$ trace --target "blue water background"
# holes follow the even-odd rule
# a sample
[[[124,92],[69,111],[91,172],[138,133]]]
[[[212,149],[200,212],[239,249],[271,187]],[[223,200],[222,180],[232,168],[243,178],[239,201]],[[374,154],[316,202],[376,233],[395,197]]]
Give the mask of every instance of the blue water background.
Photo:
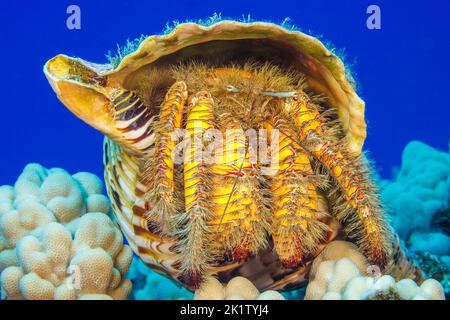
[[[0,130],[0,185],[13,183],[27,162],[38,162],[47,167],[61,166],[70,172],[89,171],[102,176],[102,135],[72,115],[57,99],[44,76],[41,68],[47,60],[60,52],[100,63],[106,62],[105,52],[142,34],[156,34],[162,31],[168,21],[204,18],[220,12],[222,16],[238,18],[249,15],[254,19],[262,19],[280,22],[288,17],[305,31],[329,40],[338,48],[345,49],[347,61],[351,64],[360,86],[360,94],[367,103],[368,138],[365,145],[382,176],[389,177],[392,167],[399,165],[401,153],[407,142],[417,139],[435,147],[448,150],[450,108],[448,99],[450,66],[450,1],[394,1],[390,0],[352,1],[250,1],[246,0],[208,1],[185,0],[143,1],[59,1],[3,1],[0,8],[1,115]],[[382,30],[368,30],[366,26],[366,8],[371,4],[378,4],[382,11]],[[66,26],[66,9],[71,3],[81,7],[81,30],[69,30]]]

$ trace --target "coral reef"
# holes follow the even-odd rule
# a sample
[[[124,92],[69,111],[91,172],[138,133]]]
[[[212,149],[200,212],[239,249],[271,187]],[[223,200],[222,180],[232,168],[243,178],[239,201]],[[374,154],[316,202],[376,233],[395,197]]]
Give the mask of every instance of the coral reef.
[[[340,241],[335,243],[332,243],[320,254],[311,267],[310,280],[306,290],[305,300],[393,300],[442,300],[445,298],[443,288],[438,281],[431,279],[426,280],[419,287],[412,279],[403,279],[397,282],[392,276],[379,274],[376,270],[372,270],[365,263],[365,258],[355,250],[352,244]],[[367,275],[368,271],[373,274]]]
[[[133,289],[128,299],[143,300],[189,300],[193,299],[194,294],[175,283],[175,282],[149,269],[139,258],[135,256],[132,261],[130,269],[126,276],[133,284]]]
[[[29,164],[24,169],[14,186],[0,186],[0,265],[2,298],[11,299],[126,299],[131,289],[131,282],[123,277],[128,270],[132,257],[132,250],[123,243],[123,237],[118,227],[109,217],[110,209],[109,200],[102,194],[103,184],[99,178],[89,173],[82,172],[72,175],[59,168],[47,169],[37,164]]]
[[[189,300],[193,299],[200,300],[286,300],[280,293],[271,290],[260,293],[258,290],[250,281],[243,277],[235,277],[226,284],[221,284],[216,278],[210,277],[194,294],[182,287],[178,285],[173,281],[151,270],[138,258],[134,257],[129,271],[126,276],[133,284],[133,290],[129,297],[130,299],[141,300]]]
[[[443,288],[437,280],[429,279],[424,282],[419,287],[412,279],[403,279],[397,282],[394,278],[388,275],[384,275],[379,277],[364,276],[353,261],[347,258],[343,258],[337,261],[330,260],[322,262],[319,267],[316,275],[308,285],[306,293],[305,300],[369,300],[373,299],[378,300],[442,300],[445,298]]]
[[[441,283],[444,288],[446,299],[449,299],[450,293],[450,262],[448,256],[444,256],[440,257],[432,254],[426,251],[417,251],[412,254],[412,257],[417,263],[421,268],[427,278],[435,279]]]
[[[378,274],[379,270],[371,270],[365,258],[354,244],[344,241],[333,241],[327,245],[312,263],[310,271],[310,282],[305,293],[305,289],[281,293],[271,290],[260,293],[256,287],[247,279],[239,276],[231,279],[228,283],[223,284],[213,277],[209,277],[205,283],[193,294],[183,288],[178,286],[172,281],[152,271],[139,259],[135,257],[127,277],[133,282],[133,291],[129,298],[140,300],[186,299],[207,300],[274,300],[331,299],[344,299],[361,300],[365,299],[382,300],[444,299],[443,287],[434,279],[425,280],[419,287],[412,279],[403,279],[397,282],[391,276]],[[420,264],[434,266],[435,269],[424,270],[428,276],[440,274],[444,276],[448,271],[445,264],[436,257],[422,256],[423,260],[439,260],[441,269],[436,269],[436,261]]]
[[[450,251],[450,236],[444,232],[448,226],[448,220],[442,219],[441,223],[433,223],[433,216],[449,207],[450,191],[450,153],[437,150],[418,141],[413,141],[408,144],[403,151],[401,167],[392,181],[381,181],[383,203],[391,217],[392,223],[401,238],[405,240],[411,249],[423,250],[425,245],[427,251],[437,255],[448,255]]]
[[[222,284],[215,277],[210,277],[204,282],[200,288],[195,291],[195,300],[286,300],[281,294],[276,291],[271,290],[265,291],[261,293],[253,284],[254,283],[243,277],[239,276],[234,278],[233,278],[226,284]]]
[[[171,280],[151,270],[137,257],[132,258],[132,250],[124,243],[121,232],[109,216],[110,208],[109,200],[102,194],[103,185],[100,179],[91,174],[82,172],[72,175],[58,168],[48,170],[36,163],[26,166],[14,186],[0,186],[0,278],[2,299],[87,299],[188,300],[274,300],[297,299],[373,299],[394,300],[445,299],[444,290],[439,280],[447,291],[450,271],[448,254],[443,238],[432,241],[437,234],[446,234],[446,197],[425,191],[418,186],[411,188],[408,181],[398,178],[407,176],[404,164],[394,182],[383,182],[384,191],[400,187],[391,185],[400,184],[411,193],[434,194],[434,201],[441,201],[441,205],[428,218],[429,224],[411,227],[409,231],[399,222],[407,244],[413,252],[413,257],[420,266],[428,279],[419,286],[412,279],[404,279],[397,282],[390,275],[383,275],[369,268],[366,259],[354,244],[344,241],[334,241],[328,244],[311,264],[309,284],[306,289],[280,293],[272,290],[261,292],[246,278],[238,276],[223,284],[210,276],[201,287],[193,293],[181,287]],[[437,156],[439,152],[419,143],[413,143],[413,148],[434,153],[433,159],[447,159]],[[403,215],[402,206],[395,206],[401,194],[391,202],[398,211],[391,211],[393,215]],[[442,174],[433,186],[439,189],[446,177]]]
[[[433,148],[419,141],[412,141],[405,148],[403,152],[401,166],[395,173],[392,181],[386,180],[379,181],[381,188],[382,200],[392,221],[394,227],[417,262],[427,277],[431,277],[441,282],[444,287],[447,297],[450,292],[449,278],[450,244],[450,222],[449,218],[450,206],[450,154]]]

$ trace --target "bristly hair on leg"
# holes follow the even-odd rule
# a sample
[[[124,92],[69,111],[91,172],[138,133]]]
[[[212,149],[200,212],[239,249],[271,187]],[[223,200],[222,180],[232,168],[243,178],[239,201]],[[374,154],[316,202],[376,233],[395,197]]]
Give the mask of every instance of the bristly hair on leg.
[[[272,177],[273,209],[274,221],[271,229],[274,242],[274,248],[284,266],[288,268],[293,268],[304,262],[306,256],[311,255],[323,241],[328,231],[328,227],[317,219],[318,202],[317,185],[325,185],[323,177],[312,172],[309,158],[305,150],[290,137],[296,133],[285,122],[276,116],[268,119],[267,127],[271,130],[272,128],[280,130],[279,145],[279,163],[276,176]]]
[[[211,252],[210,248],[212,239],[209,225],[208,224],[213,217],[211,195],[211,175],[210,164],[205,163],[204,159],[197,159],[197,154],[199,151],[204,152],[205,146],[203,136],[206,131],[214,128],[214,101],[209,93],[205,91],[200,91],[191,98],[187,114],[186,123],[187,134],[190,140],[195,140],[190,145],[184,159],[184,187],[186,212],[178,217],[178,226],[176,234],[180,240],[183,258],[181,261],[181,281],[194,288],[198,288],[211,266]]]
[[[250,255],[257,254],[258,251],[267,247],[267,239],[270,229],[271,214],[267,196],[268,190],[260,189],[259,178],[255,176],[243,178],[241,183],[245,185],[247,189],[251,192],[244,197],[246,198],[250,198],[255,208],[250,208],[250,204],[246,206],[248,214],[244,223],[245,227],[241,226],[241,232],[243,232],[244,236],[241,244],[236,244],[234,251],[237,252],[241,246]]]
[[[362,249],[369,259],[383,269],[389,259],[390,252],[388,242],[389,235],[376,194],[369,178],[366,173],[367,167],[361,162],[359,157],[347,151],[346,144],[339,140],[340,129],[337,125],[329,126],[307,94],[300,92],[297,96],[292,99],[291,105],[288,105],[287,110],[293,119],[300,139],[299,143],[306,149],[313,161],[317,161],[322,169],[320,173],[331,177],[337,187],[335,191],[330,193],[330,197],[334,197],[335,201],[334,211],[338,219],[346,225],[350,235],[353,239]]]
[[[377,208],[377,200],[364,173],[364,167],[359,165],[359,160],[346,152],[345,144],[341,144],[342,129],[335,110],[329,106],[324,98],[316,95],[307,87],[302,74],[282,69],[274,65],[249,61],[243,64],[208,64],[193,62],[173,67],[172,77],[186,81],[192,93],[206,88],[213,95],[217,108],[222,113],[216,118],[233,119],[238,122],[243,130],[254,128],[262,128],[262,124],[270,117],[275,117],[274,127],[287,134],[298,147],[303,149],[315,171],[301,182],[322,190],[328,190],[337,208],[334,212],[340,221],[350,225],[349,234],[368,256],[372,255],[375,261],[383,263],[383,255],[388,250],[384,240],[384,224]],[[305,214],[301,223],[295,223],[289,216],[285,219],[261,221],[261,217],[252,218],[255,202],[259,204],[266,199],[273,201],[273,195],[267,195],[267,190],[260,186],[260,191],[249,192],[250,189],[258,191],[257,184],[245,175],[241,176],[242,167],[231,175],[234,179],[229,191],[220,190],[230,195],[228,205],[236,207],[243,198],[249,199],[249,203],[243,206],[240,211],[249,213],[242,216],[236,208],[231,211],[216,209],[217,203],[211,203],[211,209],[215,214],[226,214],[226,223],[218,222],[224,228],[216,233],[216,225],[210,225],[214,237],[221,238],[219,247],[229,250],[236,249],[237,243],[246,250],[235,250],[235,255],[245,257],[249,251],[256,250],[255,243],[262,243],[259,239],[267,239],[260,230],[268,229],[280,235],[286,235],[292,232],[300,238],[302,250],[313,252],[322,239],[328,228],[312,216],[307,207],[303,207]],[[310,199],[308,188],[299,188],[297,198]],[[278,250],[293,253],[291,246],[280,240]],[[266,212],[273,210],[273,202],[259,207],[256,211]],[[212,178],[213,184],[225,182],[226,178],[218,182],[217,178]],[[246,223],[244,229],[232,221]],[[296,206],[302,208],[303,202]],[[263,229],[257,226],[266,225]],[[237,218],[231,218],[235,213]]]
[[[383,209],[380,202],[377,189],[370,178],[370,169],[367,163],[364,162],[361,155],[356,155],[350,152],[346,152],[345,145],[340,145],[339,147],[327,148],[322,157],[318,167],[332,177],[333,183],[331,189],[328,190],[328,197],[333,206],[333,212],[339,221],[343,222],[345,230],[351,240],[357,244],[366,255],[371,262],[377,265],[383,270],[391,258],[392,250],[390,243],[390,231],[383,213]],[[336,150],[342,150],[337,153]]]
[[[156,152],[154,156],[148,160],[144,167],[143,177],[149,186],[149,190],[144,199],[149,203],[150,207],[146,217],[149,222],[158,227],[158,232],[170,235],[173,229],[174,220],[182,207],[179,189],[175,187],[174,156],[175,147],[177,143],[174,139],[175,130],[181,128],[183,116],[184,106],[187,96],[187,91],[186,84],[182,82],[177,82],[171,86],[167,93],[164,101],[160,108],[159,119],[155,126],[156,142]]]
[[[230,256],[236,261],[242,260],[266,246],[267,234],[270,224],[268,220],[270,216],[266,197],[261,187],[261,179],[258,175],[258,171],[250,161],[249,146],[246,136],[241,126],[242,122],[230,113],[218,111],[216,118],[220,119],[218,126],[225,134],[225,143],[220,156],[213,166],[213,192],[212,196],[215,202],[214,211],[216,215],[213,225],[215,237],[217,238],[215,252],[218,257],[224,253]],[[219,110],[221,106],[217,105]]]

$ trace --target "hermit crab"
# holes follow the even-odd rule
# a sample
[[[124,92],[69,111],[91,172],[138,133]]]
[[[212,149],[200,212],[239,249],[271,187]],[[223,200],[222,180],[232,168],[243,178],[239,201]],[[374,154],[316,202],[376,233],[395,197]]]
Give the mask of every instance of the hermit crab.
[[[61,102],[79,118],[105,134],[104,151],[105,181],[116,219],[134,252],[154,270],[172,278],[191,289],[197,288],[208,275],[216,275],[223,279],[241,274],[250,279],[261,289],[290,289],[302,284],[308,271],[308,265],[327,243],[337,238],[353,241],[374,267],[400,277],[417,277],[417,271],[407,258],[386,221],[361,150],[366,136],[363,102],[355,92],[353,80],[341,60],[314,37],[270,23],[223,21],[207,26],[191,23],[180,24],[166,35],[147,37],[135,51],[125,56],[117,66],[96,64],[62,55],[53,58],[44,65],[45,74]]]

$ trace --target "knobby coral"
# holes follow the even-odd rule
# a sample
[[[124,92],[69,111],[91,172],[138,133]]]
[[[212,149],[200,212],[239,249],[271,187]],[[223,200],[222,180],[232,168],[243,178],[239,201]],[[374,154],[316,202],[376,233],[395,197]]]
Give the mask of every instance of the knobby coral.
[[[381,275],[378,270],[372,268],[365,263],[365,259],[356,249],[352,244],[341,241],[329,243],[329,247],[323,251],[313,263],[310,274],[310,281],[306,290],[305,300],[363,300],[376,299],[391,300],[444,300],[444,292],[443,288],[438,281],[431,279],[426,280],[419,287],[412,279],[403,279],[397,282],[391,275]]]
[[[102,194],[103,185],[100,179],[94,175],[83,172],[72,175],[58,168],[48,170],[37,164],[28,164],[14,186],[0,186],[0,263],[2,298],[13,299],[126,299],[131,289],[131,282],[123,277],[128,270],[132,256],[131,248],[123,244],[123,237],[115,223],[109,218],[110,206],[108,199]]]
[[[412,141],[404,148],[401,167],[395,176],[393,181],[381,181],[382,191],[382,199],[391,217],[392,223],[401,238],[405,240],[412,250],[425,250],[440,256],[450,255],[450,236],[438,225],[433,225],[433,218],[440,212],[449,209],[450,191],[450,154],[435,149],[418,141]]]
[[[286,300],[278,291],[268,290],[261,293],[252,282],[245,278],[240,276],[237,277],[233,278],[227,283],[225,284],[220,283],[215,277],[209,277],[195,293],[194,300]]]
[[[445,293],[448,300],[450,292],[450,265],[449,256],[442,256],[440,257],[432,254],[427,251],[417,251],[413,253],[413,258],[417,263],[427,278],[432,278],[437,280],[441,283],[444,288]]]
[[[450,154],[433,148],[419,141],[412,141],[404,148],[401,166],[394,175],[393,180],[381,180],[379,183],[382,189],[382,199],[396,230],[427,277],[431,277],[441,282],[448,296],[450,289],[450,234]]]

